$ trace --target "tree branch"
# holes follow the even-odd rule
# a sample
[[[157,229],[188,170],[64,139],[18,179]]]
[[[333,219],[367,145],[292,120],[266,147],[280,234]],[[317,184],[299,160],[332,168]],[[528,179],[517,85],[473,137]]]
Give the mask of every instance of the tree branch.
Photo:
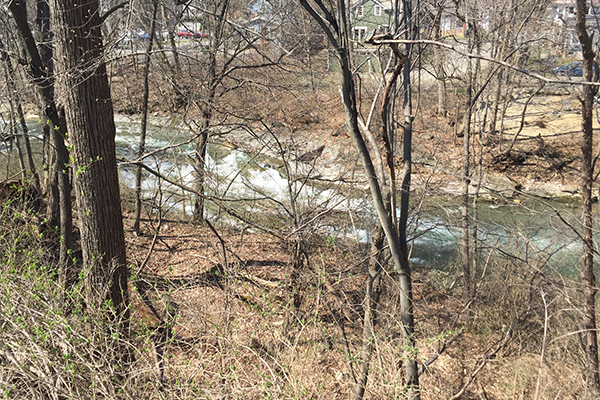
[[[126,1],[116,5],[110,9],[103,15],[100,16],[100,19],[103,24],[107,18],[113,13],[119,9],[129,4],[129,1]]]
[[[433,355],[421,365],[418,372],[419,376],[423,374],[431,364],[436,361],[443,352],[457,339],[463,334],[462,329],[455,334],[443,343],[440,349]]]
[[[330,28],[320,15],[314,9],[306,0],[300,0],[300,3],[305,9],[321,27],[326,34],[331,44],[337,49],[339,48],[339,44],[333,33]]]
[[[442,47],[453,51],[459,54],[469,58],[479,59],[493,63],[499,64],[523,74],[547,83],[563,84],[570,85],[577,85],[600,86],[600,82],[577,81],[553,79],[547,78],[537,73],[530,71],[507,62],[483,55],[472,53],[458,49],[457,47],[450,44],[434,40],[423,39],[419,40],[392,39],[378,40],[374,39],[373,43],[377,45],[389,44],[396,43],[432,45]]]

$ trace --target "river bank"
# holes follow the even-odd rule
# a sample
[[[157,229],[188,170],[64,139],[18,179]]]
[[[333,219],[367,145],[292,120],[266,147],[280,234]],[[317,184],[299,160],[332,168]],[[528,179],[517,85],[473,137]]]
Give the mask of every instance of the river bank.
[[[495,133],[495,142],[479,147],[478,141],[492,135],[477,136],[473,148],[473,153],[480,153],[483,158],[481,185],[479,182],[477,160],[473,159],[470,193],[475,193],[479,184],[479,194],[483,200],[495,202],[512,201],[522,196],[545,199],[579,200],[578,140],[581,122],[580,112],[570,95],[562,94],[542,96],[536,105],[529,105],[522,124],[520,119],[524,105],[518,101],[508,109],[502,140]],[[262,153],[274,164],[282,166],[283,162],[301,164],[319,179],[361,181],[365,188],[364,175],[353,145],[345,130],[344,118],[325,118],[324,114],[331,114],[337,107],[324,101],[327,106],[316,110],[311,119],[305,116],[294,126],[274,120],[266,126],[247,125],[228,134],[212,136],[216,142],[253,154]],[[461,171],[462,167],[462,138],[458,138],[450,118],[431,115],[417,115],[413,152],[413,190],[460,197],[462,191]],[[155,112],[149,118],[149,122],[158,126],[189,130],[191,125],[177,116],[169,116]],[[124,122],[137,122],[140,117],[117,114],[114,120]],[[516,140],[509,156],[503,152],[512,138]],[[514,134],[520,130],[517,138]]]

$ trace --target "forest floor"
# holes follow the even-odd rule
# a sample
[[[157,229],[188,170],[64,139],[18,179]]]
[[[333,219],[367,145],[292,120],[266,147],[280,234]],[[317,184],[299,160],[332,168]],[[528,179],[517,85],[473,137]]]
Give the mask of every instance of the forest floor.
[[[130,264],[133,329],[143,333],[166,324],[175,332],[165,351],[166,384],[146,398],[270,399],[350,399],[362,359],[365,300],[368,283],[365,265],[371,250],[356,240],[288,232],[271,234],[219,225],[216,229],[184,220],[160,219],[151,214],[142,222],[142,235],[133,235],[131,205],[124,201],[127,254]],[[473,268],[479,275],[476,300],[466,308],[462,296],[462,269],[458,262],[450,262],[445,271],[414,265],[413,283],[418,365],[434,360],[421,376],[424,400],[448,399],[465,387],[464,399],[530,399],[539,383],[539,399],[582,399],[585,375],[579,341],[579,287],[565,277],[553,275],[543,260],[538,263],[531,254],[491,258],[496,247],[481,249],[491,256]],[[516,91],[496,132],[479,129],[486,117],[484,110],[478,110],[474,119],[475,139],[472,146],[472,166],[477,166],[481,154],[484,192],[491,202],[514,202],[525,196],[578,198],[581,128],[581,106],[574,91],[563,87],[548,87],[538,93],[524,109],[533,87]],[[324,145],[318,161],[326,179],[340,171],[361,170],[346,127],[336,79],[326,77],[316,91],[284,90],[266,102],[264,93],[236,93],[222,99],[216,120],[245,124],[259,132],[265,127],[296,147],[295,159]],[[451,197],[460,194],[463,140],[460,134],[465,102],[456,96],[448,99],[448,115],[437,115],[433,86],[416,95],[413,152],[413,187],[420,192]],[[402,356],[407,350],[402,339],[398,276],[385,269],[368,384],[365,399],[400,398],[404,389]],[[183,100],[202,102],[200,94],[185,100],[173,93],[170,84],[160,71],[154,72],[149,106],[153,124],[200,120],[199,108],[181,106]],[[141,74],[125,69],[112,77],[112,91],[115,113],[139,118],[141,99]],[[254,144],[236,131],[218,139],[246,149]],[[241,102],[250,118],[231,117],[229,102]],[[371,127],[376,137],[381,137],[381,118],[375,113]],[[144,372],[152,381],[159,373],[150,360]],[[370,105],[361,104],[361,116],[368,116]],[[296,244],[302,240],[304,256],[299,258]],[[364,85],[365,99],[377,91]]]
[[[207,398],[218,398],[228,392],[233,398],[348,399],[354,390],[351,370],[358,375],[361,356],[366,277],[363,256],[356,243],[320,241],[315,238],[308,245],[309,255],[299,273],[297,290],[291,288],[293,247],[290,243],[266,234],[247,233],[219,228],[218,235],[207,227],[179,221],[164,221],[156,237],[151,233],[158,227],[148,221],[142,227],[149,234],[134,236],[130,229],[132,221],[128,219],[126,237],[132,273],[133,299],[132,316],[136,329],[156,328],[166,320],[175,334],[165,353],[166,388],[175,387],[178,382],[195,382]],[[569,358],[577,338],[548,345],[549,354],[540,370],[540,335],[544,320],[540,300],[530,292],[537,275],[529,266],[494,264],[481,284],[478,300],[471,308],[471,323],[465,327],[461,321],[465,310],[461,297],[460,276],[452,267],[446,272],[417,267],[412,274],[419,365],[439,355],[421,377],[424,400],[448,399],[474,377],[474,382],[466,387],[465,399],[531,399],[540,373],[542,398],[581,398],[584,374],[577,357]],[[403,391],[402,352],[397,279],[393,273],[385,272],[377,329],[377,342],[366,394],[366,399],[397,398]],[[559,316],[549,324],[554,332],[576,328],[563,320],[559,324]],[[157,370],[150,363],[149,376],[156,376]],[[301,298],[296,308],[292,292]],[[548,297],[555,296],[551,287],[546,287]],[[143,298],[138,294],[145,286]],[[148,310],[148,301],[155,311]]]

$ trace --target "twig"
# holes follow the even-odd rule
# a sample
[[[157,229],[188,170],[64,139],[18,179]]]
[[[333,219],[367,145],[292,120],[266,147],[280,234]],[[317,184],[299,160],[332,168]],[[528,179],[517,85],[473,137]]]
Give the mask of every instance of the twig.
[[[493,349],[494,346],[490,347],[479,359],[477,362],[478,364],[471,374],[467,380],[456,394],[449,398],[449,400],[456,400],[460,398],[489,360],[493,358],[500,350],[506,346],[512,337],[513,332],[512,327],[507,329],[502,338],[496,345],[496,349]]]
[[[136,276],[139,275],[146,265],[154,249],[158,236],[159,236],[160,228],[162,224],[162,219],[160,219],[156,230],[150,247],[147,253],[145,258],[138,268],[135,273]]]
[[[119,9],[129,4],[129,1],[126,1],[116,5],[107,11],[102,15],[100,17],[102,23],[104,23],[107,18],[113,13]]]
[[[528,76],[532,77],[544,82],[549,83],[573,85],[579,85],[600,86],[600,82],[578,81],[551,79],[545,77],[537,73],[530,71],[507,62],[479,54],[476,54],[461,50],[450,44],[433,40],[407,40],[403,39],[383,40],[378,40],[374,38],[373,40],[373,44],[379,45],[396,43],[433,45],[449,49],[470,59],[473,58],[499,64]]]
[[[548,326],[548,318],[549,320],[548,311],[548,305],[546,299],[546,294],[541,288],[541,295],[544,305],[544,309],[545,313],[544,317],[544,329],[540,359],[540,363],[537,380],[536,387],[535,395],[534,396],[534,400],[538,400],[541,381],[543,367],[545,354],[546,350],[546,345]]]
[[[223,256],[223,262],[224,270],[228,272],[228,265],[226,249],[225,242],[207,218],[205,222],[211,230],[216,236],[220,242],[222,250]]]
[[[325,296],[324,298],[324,303],[331,313],[333,317],[340,330],[342,342],[343,347],[346,354],[346,365],[353,384],[356,384],[357,382],[354,372],[352,362],[352,355],[350,350],[349,343],[346,333],[343,318],[337,315],[333,310]],[[340,307],[343,311],[343,305],[341,300],[333,293],[332,293],[340,303]],[[326,283],[329,282],[325,279]]]
[[[426,370],[429,365],[433,364],[446,349],[457,339],[463,334],[463,330],[459,330],[458,332],[444,342],[439,350],[427,360],[425,361],[419,369],[418,374],[419,376],[423,374]]]

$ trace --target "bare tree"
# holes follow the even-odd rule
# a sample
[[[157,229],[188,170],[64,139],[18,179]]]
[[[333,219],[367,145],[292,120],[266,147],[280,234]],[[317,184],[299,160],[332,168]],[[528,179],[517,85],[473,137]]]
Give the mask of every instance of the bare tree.
[[[72,248],[72,217],[71,194],[71,184],[69,176],[69,154],[64,139],[66,128],[63,115],[59,112],[54,95],[54,79],[52,74],[51,66],[47,64],[41,56],[32,34],[27,18],[27,13],[24,0],[17,0],[9,2],[9,9],[12,14],[19,32],[23,40],[27,59],[28,73],[41,94],[44,111],[51,125],[50,129],[56,154],[54,170],[51,174],[57,177],[59,200],[59,223],[61,236],[60,249],[60,263],[64,270],[68,260],[68,253]],[[54,214],[54,206],[51,210],[51,224],[57,223],[53,220]],[[47,49],[42,48],[42,53],[47,55]]]
[[[143,73],[143,89],[142,114],[141,128],[138,158],[142,158],[146,149],[145,144],[146,140],[148,116],[148,103],[150,87],[149,86],[149,73],[152,49],[156,33],[156,19],[159,6],[158,0],[153,0],[152,15],[150,25],[148,43],[145,56],[145,61]],[[138,165],[136,169],[135,181],[136,200],[135,216],[133,230],[135,234],[140,234],[140,223],[142,207],[141,191],[142,179],[142,167]]]
[[[17,89],[15,72],[15,68],[13,67],[12,60],[4,48],[4,43],[0,38],[0,58],[3,62],[4,66],[5,78],[9,91],[9,102],[11,110],[11,118],[18,118],[22,135],[15,134],[17,148],[19,155],[19,160],[22,172],[22,178],[24,182],[31,178],[33,189],[37,192],[37,196],[41,196],[40,182],[36,167],[34,163],[28,128],[26,122],[22,104],[22,100]],[[21,143],[21,136],[25,142]],[[16,125],[16,122],[11,125]],[[25,154],[22,153],[25,149]]]
[[[363,165],[376,211],[389,245],[394,266],[399,275],[401,299],[401,317],[403,333],[405,344],[405,371],[406,383],[410,400],[420,398],[419,388],[418,371],[415,353],[414,322],[411,273],[405,246],[402,245],[396,224],[392,217],[391,210],[386,209],[384,199],[371,156],[364,139],[359,129],[357,103],[353,74],[350,61],[350,31],[345,1],[341,0],[335,3],[335,9],[327,7],[325,3],[319,0],[314,1],[314,6],[306,0],[300,0],[301,4],[318,23],[326,34],[331,45],[335,50],[341,68],[342,82],[342,94],[346,118],[347,129],[353,141]]]
[[[69,138],[73,146],[72,161],[76,176],[75,182],[84,266],[89,270],[85,277],[88,307],[99,306],[109,299],[117,314],[117,318],[127,320],[129,315],[127,284],[127,269],[125,257],[125,246],[115,148],[115,127],[111,96],[104,60],[100,17],[97,0],[80,1],[70,0],[53,0],[51,9],[55,26],[54,30],[59,73],[62,78],[61,87],[64,93],[64,106]]]
[[[598,398],[600,394],[600,379],[598,355],[598,345],[596,315],[596,296],[597,290],[594,269],[594,247],[592,235],[592,186],[594,174],[594,164],[592,160],[593,142],[593,118],[594,96],[597,89],[589,85],[582,85],[583,94],[580,100],[582,105],[582,128],[583,138],[581,144],[582,157],[581,178],[581,189],[583,201],[582,208],[582,229],[581,236],[583,240],[583,262],[581,270],[581,276],[584,288],[584,298],[583,329],[585,333],[585,339],[586,399]],[[592,37],[588,32],[586,26],[587,0],[576,0],[576,32],[582,47],[583,61],[583,80],[589,82],[593,81],[593,64],[595,56]]]

